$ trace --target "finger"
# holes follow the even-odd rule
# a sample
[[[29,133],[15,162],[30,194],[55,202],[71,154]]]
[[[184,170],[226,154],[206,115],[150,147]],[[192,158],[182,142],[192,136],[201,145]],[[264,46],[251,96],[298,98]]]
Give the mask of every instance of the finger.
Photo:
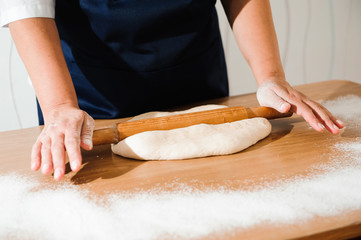
[[[291,109],[291,111],[301,116],[305,119],[305,121],[309,123],[311,127],[317,131],[322,132],[325,128],[325,127],[317,115],[317,113],[315,113],[311,107],[304,103],[302,99],[308,98],[301,93],[295,90],[294,90],[286,92],[287,91],[279,91],[278,94],[288,102],[292,104]]]
[[[340,120],[338,119],[330,112],[322,105],[316,102],[317,105],[321,107],[322,110],[323,108],[324,113],[325,111],[328,117],[329,115],[330,120],[340,129],[342,129],[344,127],[344,123]]]
[[[322,119],[318,116],[316,112],[314,112],[312,108],[303,102],[301,101],[294,101],[294,103],[292,106],[292,112],[293,112],[303,117],[307,123],[309,123],[311,127],[315,129],[317,131],[322,132],[325,128],[322,121],[319,120]]]
[[[64,141],[64,137],[61,133],[60,135],[53,136],[51,148],[53,164],[54,168],[54,178],[55,180],[59,180],[64,176],[65,170],[65,152]]]
[[[80,141],[80,125],[79,127],[72,130],[67,131],[64,142],[65,143],[65,147],[68,155],[71,168],[73,171],[77,171],[80,167],[82,158],[81,160]]]
[[[336,125],[341,129],[345,127],[345,124],[339,119],[336,120]]]
[[[311,100],[307,100],[306,104],[310,106],[312,108],[316,115],[323,124],[328,131],[334,134],[339,134],[340,132],[340,127],[336,125],[340,125],[335,117],[325,108],[321,105]]]
[[[31,157],[31,169],[34,171],[40,170],[39,169],[41,165],[41,152],[42,144],[38,139],[33,146],[32,148]]]
[[[52,169],[52,165],[51,146],[51,141],[50,137],[46,136],[45,135],[42,139],[41,154],[41,160],[42,164],[41,169],[43,174],[47,174],[51,173]]]
[[[86,115],[82,126],[81,135],[81,147],[86,150],[91,150],[93,147],[92,138],[94,126],[94,120],[88,115]]]

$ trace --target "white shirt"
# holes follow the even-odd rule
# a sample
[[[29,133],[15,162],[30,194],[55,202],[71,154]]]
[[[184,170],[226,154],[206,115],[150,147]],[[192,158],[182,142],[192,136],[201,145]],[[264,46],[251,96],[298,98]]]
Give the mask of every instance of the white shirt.
[[[0,27],[7,27],[8,24],[14,21],[29,18],[39,17],[50,18],[55,18],[55,0],[0,0]]]

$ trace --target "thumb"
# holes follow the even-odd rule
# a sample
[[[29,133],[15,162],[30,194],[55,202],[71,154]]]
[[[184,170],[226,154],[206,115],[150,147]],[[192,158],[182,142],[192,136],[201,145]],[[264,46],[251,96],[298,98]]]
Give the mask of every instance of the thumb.
[[[291,107],[291,104],[286,101],[279,96],[274,92],[274,90],[264,87],[260,87],[257,92],[257,98],[260,105],[273,108],[282,113],[285,113],[289,111]]]

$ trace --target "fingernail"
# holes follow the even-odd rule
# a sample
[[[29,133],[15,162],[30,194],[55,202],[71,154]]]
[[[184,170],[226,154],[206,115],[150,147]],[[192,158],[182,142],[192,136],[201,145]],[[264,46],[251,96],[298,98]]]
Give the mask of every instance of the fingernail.
[[[36,162],[31,162],[31,169],[34,170],[36,166]]]
[[[325,128],[325,126],[323,124],[319,123],[318,125],[321,130],[323,131]]]
[[[61,173],[60,169],[56,169],[54,173],[54,177],[55,179],[59,179],[61,174]]]
[[[339,125],[344,126],[344,123],[340,120],[336,120],[336,121]]]
[[[72,170],[77,170],[79,166],[78,162],[74,162],[70,165],[72,166]]]
[[[334,123],[332,127],[336,130],[340,130],[339,129]]]
[[[91,149],[92,146],[93,145],[91,140],[89,139],[84,139],[84,144],[88,145]]]
[[[49,168],[49,164],[43,164],[42,166],[42,170],[45,171]]]
[[[281,110],[284,111],[285,111],[288,106],[288,104],[287,103],[283,103],[281,106]]]

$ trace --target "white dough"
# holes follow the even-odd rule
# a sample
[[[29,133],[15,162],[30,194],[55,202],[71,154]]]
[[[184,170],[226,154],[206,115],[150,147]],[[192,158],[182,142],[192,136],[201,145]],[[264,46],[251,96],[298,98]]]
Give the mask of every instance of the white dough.
[[[271,131],[271,125],[267,119],[263,118],[254,118],[234,122],[214,125],[206,124],[195,125],[188,127],[170,130],[154,131],[143,132],[129,137],[112,146],[112,151],[117,154],[129,158],[144,160],[170,160],[183,159],[230,154],[241,151],[269,135]],[[207,105],[175,113],[179,114],[221,108],[226,106],[214,105]],[[172,113],[151,112],[135,117],[136,120],[157,116],[158,117],[163,116],[176,115]]]

